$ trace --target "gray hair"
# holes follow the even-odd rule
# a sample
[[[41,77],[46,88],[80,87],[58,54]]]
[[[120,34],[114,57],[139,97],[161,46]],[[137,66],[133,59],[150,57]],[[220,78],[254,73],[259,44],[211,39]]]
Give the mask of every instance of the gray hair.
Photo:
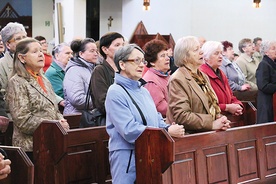
[[[266,41],[262,41],[261,47],[260,51],[261,49],[261,54],[264,55],[265,55],[265,53],[269,50],[272,45],[276,45],[276,40],[271,41],[265,40]]]
[[[144,54],[144,52],[138,45],[134,44],[130,44],[126,45],[120,48],[115,52],[114,57],[114,62],[120,74],[121,69],[119,63],[119,61],[123,61],[123,62],[129,59],[129,57],[132,51],[135,49],[139,50],[140,52]]]
[[[55,54],[60,53],[65,46],[66,46],[70,47],[70,45],[64,42],[62,43],[61,43],[55,46],[52,50],[52,55],[56,60]]]
[[[221,49],[223,52],[223,46],[221,42],[215,41],[208,41],[204,43],[202,47],[203,57],[205,59],[209,59],[212,54],[218,49]]]
[[[241,40],[240,41],[238,45],[239,51],[242,53],[244,53],[243,48],[247,46],[245,45],[252,43],[252,40],[248,38],[245,38]]]
[[[181,67],[185,65],[186,63],[190,62],[190,54],[189,52],[193,50],[196,45],[200,45],[198,38],[193,36],[186,36],[188,37],[183,37],[178,40],[175,46],[174,51],[174,61],[176,66]]]
[[[23,25],[19,23],[15,22],[11,22],[7,24],[1,31],[2,40],[6,48],[6,42],[7,42],[16,34],[20,32],[25,32],[27,34],[25,29]]]

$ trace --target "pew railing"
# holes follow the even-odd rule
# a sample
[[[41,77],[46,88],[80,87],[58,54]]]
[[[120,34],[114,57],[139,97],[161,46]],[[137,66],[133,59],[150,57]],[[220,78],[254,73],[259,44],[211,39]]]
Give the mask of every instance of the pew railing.
[[[111,183],[111,178],[109,169],[108,154],[108,135],[104,127],[81,128],[70,130],[67,132],[61,127],[60,123],[53,121],[43,121],[34,133],[34,146],[33,150],[35,170],[35,183],[51,184],[70,183]]]
[[[268,124],[246,126],[233,128],[226,131],[214,131],[196,134],[188,135],[182,138],[176,138],[172,139],[164,129],[151,129],[147,128],[141,136],[136,140],[136,170],[137,176],[136,183],[141,184],[145,183],[150,184],[160,183],[169,184],[180,184],[185,183],[194,184],[217,183],[228,183],[232,184],[241,183],[276,183],[276,123],[266,123]]]
[[[4,146],[0,146],[0,148],[1,148],[7,153],[8,159],[10,159],[12,163],[11,164],[11,172],[6,179],[1,180],[0,183],[3,184],[15,184],[20,183],[29,184],[33,184],[34,182],[34,165],[26,154],[20,147]]]

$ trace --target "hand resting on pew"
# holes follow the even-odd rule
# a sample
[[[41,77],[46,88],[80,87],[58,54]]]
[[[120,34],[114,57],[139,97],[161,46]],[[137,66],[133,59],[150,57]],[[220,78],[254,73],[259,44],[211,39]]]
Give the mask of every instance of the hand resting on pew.
[[[184,136],[185,134],[185,130],[183,125],[174,124],[176,123],[174,121],[170,127],[169,125],[168,132],[172,137],[177,137],[179,138]]]
[[[228,117],[224,116],[218,115],[217,119],[213,122],[213,126],[212,129],[215,130],[226,130],[231,127],[230,124],[231,122],[226,118]]]
[[[4,159],[4,157],[0,152],[0,180],[1,180],[7,177],[10,172],[11,172],[11,168],[10,167],[11,161],[8,159]]]
[[[68,131],[70,128],[69,124],[68,124],[66,119],[63,119],[59,120],[59,122],[65,130],[66,131]]]

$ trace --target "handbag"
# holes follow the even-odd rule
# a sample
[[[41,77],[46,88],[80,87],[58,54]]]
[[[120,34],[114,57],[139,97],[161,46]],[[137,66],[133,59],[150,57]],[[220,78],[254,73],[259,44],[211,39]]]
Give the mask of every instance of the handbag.
[[[90,90],[91,84],[91,79],[89,85],[87,92],[85,104],[85,108],[82,112],[82,114],[80,120],[80,128],[92,127],[99,126],[105,126],[105,115],[104,115],[96,108],[94,108],[91,112],[89,109],[89,101],[91,97],[91,88]]]

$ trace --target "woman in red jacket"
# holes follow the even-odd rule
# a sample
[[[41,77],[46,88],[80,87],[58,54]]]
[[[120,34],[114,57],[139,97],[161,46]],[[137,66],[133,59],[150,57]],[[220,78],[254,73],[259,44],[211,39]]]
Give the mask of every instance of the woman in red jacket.
[[[206,74],[207,74],[210,80],[211,85],[215,92],[218,98],[219,102],[219,106],[222,112],[227,112],[237,116],[242,114],[243,112],[243,106],[241,102],[234,96],[231,90],[226,76],[223,72],[223,71],[219,69],[222,63],[222,55],[223,47],[221,43],[216,41],[208,41],[202,46],[203,56],[205,63],[200,66],[200,70]]]

